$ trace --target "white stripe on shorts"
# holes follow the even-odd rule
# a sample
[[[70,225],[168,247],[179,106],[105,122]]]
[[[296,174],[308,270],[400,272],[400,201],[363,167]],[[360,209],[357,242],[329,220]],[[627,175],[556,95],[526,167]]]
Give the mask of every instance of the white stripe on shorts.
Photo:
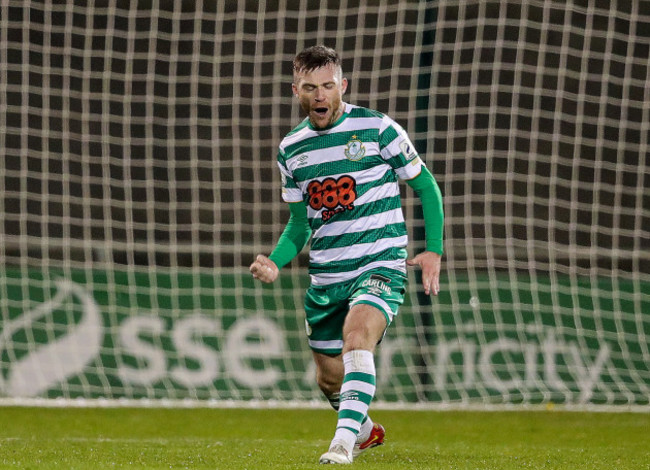
[[[381,307],[391,321],[393,321],[394,313],[388,304],[382,299],[376,296],[369,294],[362,294],[354,299],[354,301],[350,303],[350,307],[358,303],[363,300],[364,301],[368,301],[373,303]]]
[[[328,349],[339,349],[339,350],[343,348],[343,341],[341,340],[321,341],[308,339],[309,346],[315,349],[327,350]]]

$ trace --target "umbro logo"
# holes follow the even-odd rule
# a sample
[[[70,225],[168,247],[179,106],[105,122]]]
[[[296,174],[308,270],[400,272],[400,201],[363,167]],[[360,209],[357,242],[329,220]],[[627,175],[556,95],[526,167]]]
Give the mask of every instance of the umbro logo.
[[[303,154],[297,158],[298,164],[297,162],[297,166],[303,166],[307,164],[308,164],[308,160],[309,158],[307,154]]]

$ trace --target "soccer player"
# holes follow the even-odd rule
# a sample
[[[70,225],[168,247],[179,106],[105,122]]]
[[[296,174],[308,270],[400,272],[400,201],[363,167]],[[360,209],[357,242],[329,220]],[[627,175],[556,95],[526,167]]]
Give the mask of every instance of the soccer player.
[[[435,180],[418,155],[406,132],[385,114],[341,101],[349,82],[342,75],[340,56],[332,49],[320,45],[307,48],[295,57],[292,89],[307,117],[283,139],[279,147],[278,164],[281,173],[283,200],[289,204],[290,219],[270,256],[258,255],[250,267],[253,276],[265,283],[274,282],[281,268],[297,255],[311,238],[309,269],[311,280],[305,299],[306,321],[308,340],[317,368],[317,384],[338,414],[338,422],[329,450],[320,457],[320,463],[349,464],[363,451],[384,442],[385,429],[371,420],[367,412],[376,388],[374,351],[403,302],[407,281],[406,264],[421,266],[425,294],[438,295],[442,248],[443,214],[441,193]],[[426,250],[407,261],[407,232],[401,207],[399,180],[405,180],[421,199],[426,233]]]

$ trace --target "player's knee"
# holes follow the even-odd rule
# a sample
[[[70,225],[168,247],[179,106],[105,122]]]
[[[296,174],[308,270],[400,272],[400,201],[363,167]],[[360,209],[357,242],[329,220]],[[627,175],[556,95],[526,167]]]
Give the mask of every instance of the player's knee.
[[[317,384],[325,396],[330,396],[339,392],[341,388],[342,383],[341,379],[330,374],[318,373],[316,378]]]
[[[364,328],[356,328],[347,332],[344,339],[344,353],[353,350],[366,350],[373,351],[377,340],[373,337],[368,329]]]
[[[358,304],[353,307],[346,318],[343,331],[343,340],[344,342],[343,353],[354,350],[363,350],[374,351],[376,345],[382,337],[387,325],[385,316],[380,310],[372,306],[364,304]]]

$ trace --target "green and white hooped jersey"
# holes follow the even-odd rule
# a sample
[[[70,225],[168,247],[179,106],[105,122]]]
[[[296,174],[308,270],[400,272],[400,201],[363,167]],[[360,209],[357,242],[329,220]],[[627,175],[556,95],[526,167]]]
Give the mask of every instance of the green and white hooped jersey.
[[[416,177],[421,171],[422,162],[404,129],[389,117],[378,112],[346,103],[344,115],[327,129],[314,129],[307,118],[283,139],[279,147],[278,164],[282,175],[283,199],[287,202],[304,202],[307,207],[308,217],[312,232],[309,269],[313,286],[324,286],[356,278],[362,272],[378,267],[393,269],[406,273],[407,231],[402,211],[398,179],[406,180]]]

